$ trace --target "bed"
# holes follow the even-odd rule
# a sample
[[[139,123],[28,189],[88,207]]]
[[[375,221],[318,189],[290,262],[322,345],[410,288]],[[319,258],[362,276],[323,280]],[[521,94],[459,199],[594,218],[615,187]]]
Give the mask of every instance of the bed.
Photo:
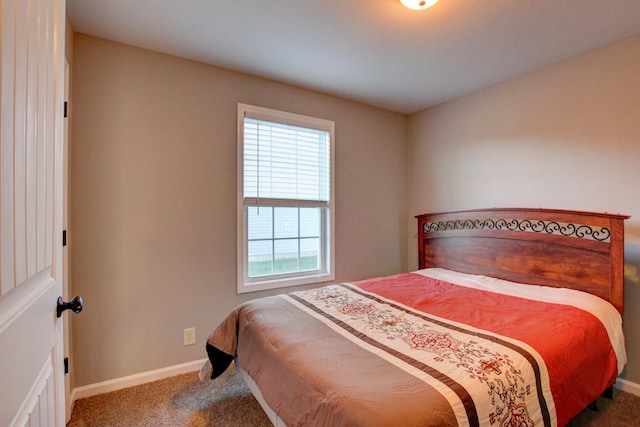
[[[417,215],[419,267],[417,271],[256,299],[238,306],[212,333],[206,342],[211,378],[218,376],[233,362],[275,425],[387,426],[440,425],[502,426],[563,425],[611,387],[627,362],[622,332],[623,296],[624,215],[543,209],[483,209]]]

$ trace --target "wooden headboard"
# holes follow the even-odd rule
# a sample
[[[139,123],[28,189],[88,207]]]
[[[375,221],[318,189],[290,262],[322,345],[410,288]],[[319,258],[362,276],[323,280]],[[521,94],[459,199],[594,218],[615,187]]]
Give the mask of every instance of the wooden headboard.
[[[440,267],[466,273],[479,274],[522,283],[576,289],[594,294],[612,303],[622,315],[624,294],[624,221],[628,216],[615,214],[543,209],[495,208],[422,214],[418,216],[419,268]]]

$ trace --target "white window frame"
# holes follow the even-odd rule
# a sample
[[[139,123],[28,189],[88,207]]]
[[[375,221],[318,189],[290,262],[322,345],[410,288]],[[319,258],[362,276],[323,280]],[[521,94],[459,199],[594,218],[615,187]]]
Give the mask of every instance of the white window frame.
[[[293,286],[320,283],[335,280],[335,125],[332,121],[239,103],[237,115],[237,290],[239,294],[257,291]],[[329,201],[325,212],[328,212],[328,218],[324,218],[321,236],[321,249],[324,260],[320,270],[298,272],[286,274],[278,274],[249,278],[248,273],[248,206],[245,202],[244,193],[244,123],[245,117],[289,125],[327,131],[330,135],[330,192]],[[284,202],[288,206],[306,206],[305,201],[281,200],[261,200],[260,203],[266,207],[278,202],[280,207]]]

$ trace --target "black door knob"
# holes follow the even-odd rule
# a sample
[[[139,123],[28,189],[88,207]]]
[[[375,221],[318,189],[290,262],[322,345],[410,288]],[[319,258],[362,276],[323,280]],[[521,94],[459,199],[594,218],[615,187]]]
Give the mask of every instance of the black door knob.
[[[63,301],[62,297],[59,297],[57,301],[57,318],[61,317],[63,311],[68,310],[66,309],[71,309],[72,312],[77,314],[81,312],[83,308],[83,300],[81,296],[77,296],[67,303]]]

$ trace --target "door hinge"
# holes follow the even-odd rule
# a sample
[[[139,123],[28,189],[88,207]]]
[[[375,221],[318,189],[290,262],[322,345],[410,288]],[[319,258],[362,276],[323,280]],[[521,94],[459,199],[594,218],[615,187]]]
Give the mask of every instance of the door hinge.
[[[62,235],[62,245],[65,246],[67,245],[67,230],[63,230]]]
[[[68,374],[69,372],[69,359],[70,358],[66,357],[64,359],[64,374]]]
[[[68,102],[66,101],[64,102],[63,113],[63,117],[66,118],[68,117]]]

